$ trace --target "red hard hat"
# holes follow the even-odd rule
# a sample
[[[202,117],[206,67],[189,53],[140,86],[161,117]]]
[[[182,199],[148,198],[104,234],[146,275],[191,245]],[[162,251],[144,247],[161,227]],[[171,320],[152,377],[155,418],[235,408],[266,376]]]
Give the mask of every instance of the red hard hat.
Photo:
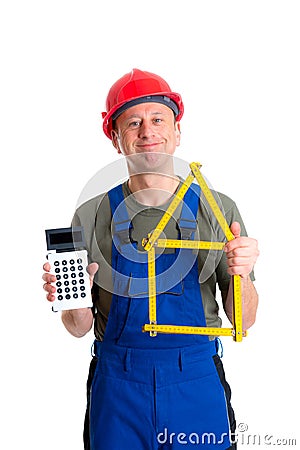
[[[176,121],[180,121],[184,111],[184,107],[182,101],[181,96],[177,93],[171,91],[170,87],[164,79],[155,74],[137,69],[133,69],[130,73],[126,74],[116,82],[114,84],[109,91],[106,101],[106,108],[107,112],[102,112],[103,122],[103,130],[107,137],[111,139],[112,121],[125,110],[137,103],[152,102],[162,103],[168,106],[174,111],[175,115]]]

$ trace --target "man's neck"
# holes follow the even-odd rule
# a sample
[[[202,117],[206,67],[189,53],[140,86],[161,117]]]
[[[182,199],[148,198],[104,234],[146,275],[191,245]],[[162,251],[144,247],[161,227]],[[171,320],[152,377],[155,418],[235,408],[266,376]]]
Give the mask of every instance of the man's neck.
[[[136,199],[139,203],[144,204],[148,206],[159,206],[165,204],[172,196],[175,192],[178,186],[180,181],[178,177],[174,175],[174,176],[153,173],[143,174],[135,175],[131,175],[129,179],[128,186],[130,190],[134,195]]]

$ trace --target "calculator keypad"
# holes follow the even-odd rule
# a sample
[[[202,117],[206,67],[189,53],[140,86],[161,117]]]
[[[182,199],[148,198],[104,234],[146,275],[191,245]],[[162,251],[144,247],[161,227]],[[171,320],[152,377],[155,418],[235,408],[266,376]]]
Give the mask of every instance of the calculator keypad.
[[[72,298],[72,297],[76,299],[80,297],[85,299],[86,295],[86,288],[84,284],[83,276],[84,276],[82,263],[82,259],[78,257],[75,261],[72,257],[70,260],[65,259],[61,261],[57,260],[54,261],[55,270],[56,276],[58,280],[56,284],[57,288],[57,298],[60,302],[65,298],[68,300]],[[61,282],[61,275],[63,275],[63,282]],[[76,274],[78,275],[78,279],[76,279]]]
[[[87,261],[87,254],[86,250],[76,251],[77,252],[52,253],[48,255],[48,259],[51,266],[51,271],[56,277],[56,299],[53,304],[53,311],[81,308],[92,306],[89,278],[86,271]]]

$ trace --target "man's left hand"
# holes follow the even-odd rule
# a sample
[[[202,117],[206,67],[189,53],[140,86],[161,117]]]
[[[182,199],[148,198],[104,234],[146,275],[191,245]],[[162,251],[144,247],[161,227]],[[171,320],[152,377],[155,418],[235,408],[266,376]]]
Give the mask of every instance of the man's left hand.
[[[228,242],[227,242],[224,248],[224,252],[226,253],[228,266],[228,273],[231,275],[239,275],[245,279],[252,271],[257,259],[259,255],[258,245],[257,240],[249,237],[241,236],[240,235],[241,228],[239,222],[233,222],[230,228],[235,237],[236,238]]]

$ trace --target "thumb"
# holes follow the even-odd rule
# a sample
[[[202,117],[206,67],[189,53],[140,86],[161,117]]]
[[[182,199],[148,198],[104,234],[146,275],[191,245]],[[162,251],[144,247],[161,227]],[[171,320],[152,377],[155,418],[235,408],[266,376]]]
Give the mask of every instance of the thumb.
[[[230,227],[231,231],[233,234],[235,238],[240,237],[241,227],[239,223],[237,222],[233,222]]]
[[[94,263],[90,263],[87,267],[87,269],[86,269],[91,279],[93,279],[95,274],[98,270],[99,269],[99,265],[97,263],[93,262]]]

